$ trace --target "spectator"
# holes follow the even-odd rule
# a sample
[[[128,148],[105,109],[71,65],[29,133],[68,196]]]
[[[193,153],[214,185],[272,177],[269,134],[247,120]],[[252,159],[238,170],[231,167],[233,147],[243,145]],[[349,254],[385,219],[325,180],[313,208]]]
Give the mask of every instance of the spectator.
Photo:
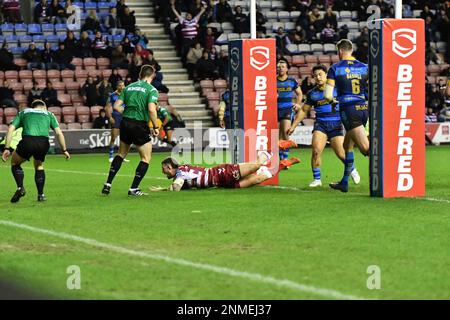
[[[448,10],[447,8],[448,13],[448,15],[444,9],[440,9],[438,12],[436,19],[436,27],[440,34],[440,39],[437,38],[437,40],[446,41],[447,43],[447,50],[445,51],[449,52],[450,50],[449,39],[450,31],[450,4]]]
[[[60,0],[52,0],[50,7],[52,19],[54,23],[58,24],[62,24],[67,22],[67,18],[68,16],[65,8],[60,4]]]
[[[304,29],[299,25],[297,25],[293,35],[293,41],[291,41],[295,44],[301,44],[305,42],[306,38],[306,33]]]
[[[228,66],[229,68],[228,54],[227,50],[221,50],[220,53],[217,63],[218,69],[219,77],[223,79],[227,79],[229,77],[229,73]]]
[[[336,14],[333,13],[332,8],[331,6],[328,6],[326,10],[326,12],[323,19],[323,22],[326,26],[326,23],[330,23],[332,27],[332,28],[336,30],[338,25],[337,23],[337,19]]]
[[[10,88],[10,85],[8,81],[0,81],[1,85],[0,86],[0,105],[3,107],[7,107],[18,108],[18,104],[17,103],[14,99],[14,90]]]
[[[122,45],[123,49],[123,50],[127,55],[129,54],[133,54],[135,50],[134,45],[133,45],[128,37],[124,37],[121,42],[120,44]]]
[[[119,45],[112,51],[111,58],[111,68],[114,69],[118,68],[121,69],[126,69],[128,68],[129,60],[128,62],[127,56],[123,49],[123,45]]]
[[[332,27],[330,23],[331,22],[327,22],[325,28],[322,30],[321,35],[321,41],[325,43],[334,43],[336,40],[336,32]]]
[[[98,90],[99,96],[100,105],[105,106],[111,93],[114,91],[112,87],[107,78],[103,78],[101,82],[98,86]]]
[[[429,123],[433,123],[437,122],[437,115],[433,110],[432,108],[427,108],[426,116],[425,118],[425,122]]]
[[[103,36],[101,32],[100,31],[96,31],[95,37],[92,43],[92,49],[93,57],[98,58],[102,57],[106,57],[110,58],[111,54],[110,55],[109,41],[107,37]]]
[[[149,55],[148,56],[146,60],[146,63],[150,65],[154,68],[156,72],[160,72],[161,68],[159,64],[155,58],[154,59],[154,54],[153,50],[148,50]]]
[[[137,81],[139,77],[140,70],[143,64],[142,58],[138,55],[133,55],[132,60],[131,58],[131,63],[129,67],[129,73],[131,77],[132,81]]]
[[[42,56],[42,60],[47,70],[54,69],[59,70],[59,66],[54,60],[53,54],[54,55],[52,48],[51,50],[51,43],[47,42],[44,45],[44,50],[41,52]]]
[[[217,62],[218,57],[218,53],[216,48],[217,47],[213,46],[211,51],[209,51],[209,56],[212,61],[216,64]]]
[[[235,14],[233,18],[233,22],[234,32],[239,34],[244,33],[248,33],[250,28],[248,16],[243,13],[242,11],[242,7],[238,5],[238,6],[235,7]]]
[[[55,62],[59,65],[59,69],[62,70],[68,69],[73,70],[75,70],[75,66],[71,62],[74,56],[73,56],[72,52],[71,52],[65,48],[64,42],[60,42],[59,45],[59,49],[55,51],[53,56],[54,62]]]
[[[2,10],[7,22],[12,23],[18,23],[22,21],[22,19],[20,9],[20,2],[17,0],[3,0],[2,6]]]
[[[213,12],[214,19],[215,21],[220,23],[227,22],[232,22],[233,20],[233,15],[232,10],[230,6],[227,1],[228,0],[219,0],[219,3],[216,4],[214,8],[214,14]]]
[[[197,62],[196,66],[197,76],[199,80],[204,79],[215,79],[217,74],[216,71],[216,67],[214,63],[210,58],[209,56],[209,52],[205,49],[202,54],[202,56]]]
[[[125,81],[125,86],[127,86],[133,82],[133,80],[130,74],[126,76]]]
[[[316,34],[317,33],[315,27],[314,29],[314,25],[309,25],[309,26],[306,32],[306,39],[308,43],[314,43],[318,41]]]
[[[265,26],[264,26],[267,21],[266,17],[264,15],[261,11],[261,9],[258,5],[256,15],[256,22],[257,28],[256,26],[257,31],[260,31],[265,34],[266,32],[267,31]]]
[[[322,18],[318,8],[316,7],[315,6],[309,14],[309,24],[314,26],[315,29],[318,30],[320,29],[322,22]]]
[[[14,56],[9,48],[8,42],[4,42],[1,49],[0,50],[0,70],[4,71],[11,70],[16,70],[16,71],[20,70],[20,67],[14,63]]]
[[[429,7],[428,5],[424,5],[423,9],[420,15],[420,18],[424,20],[425,20],[429,17],[430,17],[432,21],[435,17],[435,15],[431,12]]]
[[[444,106],[445,100],[443,95],[439,92],[437,86],[432,84],[431,88],[431,92],[427,92],[426,97],[426,105],[428,108],[432,108],[434,112],[438,113]]]
[[[92,57],[92,42],[87,32],[83,31],[82,33],[81,31],[81,36],[79,41],[78,44],[78,56],[81,58],[85,58]]]
[[[33,86],[30,90],[28,96],[28,103],[30,106],[32,102],[37,99],[41,99],[42,92],[43,90],[39,87],[37,82],[33,79]]]
[[[191,46],[194,42],[198,34],[198,30],[197,26],[199,19],[206,9],[205,5],[203,6],[201,11],[194,17],[189,13],[186,14],[186,18],[182,17],[175,8],[174,4],[175,0],[171,0],[172,10],[177,17],[181,26],[182,40],[181,55],[183,64],[186,65],[186,56]]]
[[[355,43],[357,46],[358,47],[362,45],[364,41],[365,42],[368,42],[369,40],[369,31],[368,27],[363,27],[359,36],[355,39]]]
[[[197,61],[202,57],[203,51],[204,50],[199,42],[196,42],[193,47],[191,47],[187,55],[186,62],[186,67],[189,75],[189,79],[193,79]]]
[[[339,40],[344,39],[348,39],[348,37],[349,29],[347,25],[346,24],[342,26],[341,27],[338,32],[338,34]]]
[[[119,20],[124,16],[125,8],[127,7],[125,3],[125,0],[119,0],[116,5],[117,16],[119,19]]]
[[[122,81],[123,79],[121,75],[119,74],[118,69],[119,68],[114,68],[113,67],[112,72],[108,80],[111,84],[112,88],[117,88],[117,85],[118,81]]]
[[[437,64],[441,63],[441,62],[434,49],[435,48],[432,48],[429,42],[426,42],[425,59],[425,64],[428,65],[432,62],[435,64]]]
[[[34,42],[30,43],[29,48],[24,52],[22,57],[27,61],[27,66],[28,70],[34,70],[36,69],[45,70],[45,65],[42,60],[42,56],[40,52],[38,51]]]
[[[357,47],[357,49],[354,54],[356,59],[364,63],[368,63],[368,56],[369,48],[368,41],[363,41],[362,44]]]
[[[134,10],[132,13],[128,7],[125,7],[124,14],[120,19],[121,25],[124,30],[125,28],[126,34],[133,33],[135,32],[136,26],[136,19],[134,15]]]
[[[286,54],[288,54],[288,52],[286,48],[291,42],[288,36],[285,34],[284,29],[283,27],[279,27],[277,31],[277,33],[275,37],[277,53]]]
[[[139,44],[137,44],[135,48],[134,56],[135,55],[139,56],[144,60],[148,59],[149,55],[149,51],[145,49]]]
[[[299,11],[303,13],[307,11],[308,11],[312,4],[312,0],[296,0],[298,1],[294,1],[294,3],[292,6],[293,11]]]
[[[68,30],[65,38],[64,41],[65,48],[73,53],[77,52],[79,45],[78,41],[75,37],[74,32],[70,30]]]
[[[435,24],[433,21],[431,16],[427,16],[426,20],[425,21],[425,40],[427,43],[432,42],[436,42],[436,33],[437,29]]]
[[[301,12],[296,21],[296,26],[300,26],[305,30],[309,28],[309,17],[307,13],[305,12]]]
[[[93,127],[95,129],[109,129],[110,125],[109,119],[106,115],[106,113],[105,109],[101,109],[98,117],[94,120]]]
[[[57,92],[53,87],[53,85],[51,81],[47,81],[46,86],[46,88],[42,91],[41,98],[46,104],[49,107],[53,106],[57,106],[60,107],[62,103],[58,100],[57,96]]]
[[[135,46],[138,44],[139,44],[143,47],[141,48],[147,49],[148,40],[145,34],[143,35],[140,30],[141,29],[136,29],[133,35],[130,40],[133,45]]]
[[[202,44],[205,49],[210,50],[211,50],[213,46],[214,46],[216,41],[216,37],[214,31],[211,27],[209,27],[206,29],[206,33],[202,38]]]
[[[84,24],[83,25],[81,29],[81,32],[85,31],[89,31],[93,33],[97,33],[96,32],[101,30],[100,22],[98,16],[97,18],[96,10],[89,10],[89,12]]]
[[[117,11],[116,7],[111,7],[110,10],[109,14],[106,18],[105,20],[105,24],[107,29],[110,34],[114,35],[118,34],[124,36],[126,35],[126,31],[122,28],[120,19],[117,15]]]
[[[95,83],[94,84],[94,79],[90,76],[89,76],[86,81],[84,85],[82,86],[81,91],[82,95],[86,97],[86,105],[90,107],[91,107],[98,104],[97,103],[99,98],[97,87]]]
[[[37,23],[48,23],[52,22],[52,17],[51,8],[48,4],[46,0],[42,0],[35,6],[34,13],[34,21]]]

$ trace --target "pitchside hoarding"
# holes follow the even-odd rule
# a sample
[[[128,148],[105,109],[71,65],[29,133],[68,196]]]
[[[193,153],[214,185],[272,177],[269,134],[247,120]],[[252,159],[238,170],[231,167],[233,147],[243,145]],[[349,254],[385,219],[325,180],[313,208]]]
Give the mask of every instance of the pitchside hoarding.
[[[380,27],[370,30],[370,129],[371,143],[370,166],[370,184],[371,196],[386,197],[412,197],[425,195],[425,125],[424,121],[425,99],[425,69],[424,65],[425,57],[424,21],[420,19],[385,19],[381,21]]]
[[[230,73],[230,95],[232,128],[234,129],[232,148],[234,163],[251,162],[256,160],[259,151],[267,151],[277,155],[278,151],[277,95],[276,72],[276,48],[274,39],[248,39],[244,40],[229,41]],[[278,176],[270,180],[267,184],[278,184]],[[271,169],[277,170],[278,162],[273,161]]]

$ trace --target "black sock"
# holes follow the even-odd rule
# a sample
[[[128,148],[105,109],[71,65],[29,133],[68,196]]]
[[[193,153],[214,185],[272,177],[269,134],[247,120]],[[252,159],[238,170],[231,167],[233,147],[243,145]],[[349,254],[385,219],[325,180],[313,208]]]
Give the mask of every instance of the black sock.
[[[43,170],[36,170],[35,173],[35,181],[38,193],[38,195],[42,195],[44,192],[43,193],[45,182],[45,171]]]
[[[24,188],[23,183],[24,178],[24,174],[23,170],[20,165],[13,165],[11,168],[12,173],[15,180],[18,188]]]
[[[145,175],[148,169],[149,165],[149,164],[142,161],[138,164],[138,165],[136,169],[135,176],[132,184],[131,189],[137,189],[141,181]]]
[[[123,158],[118,155],[116,155],[113,160],[111,164],[109,173],[107,181],[108,184],[111,184],[115,176],[120,169],[121,166],[123,161]]]

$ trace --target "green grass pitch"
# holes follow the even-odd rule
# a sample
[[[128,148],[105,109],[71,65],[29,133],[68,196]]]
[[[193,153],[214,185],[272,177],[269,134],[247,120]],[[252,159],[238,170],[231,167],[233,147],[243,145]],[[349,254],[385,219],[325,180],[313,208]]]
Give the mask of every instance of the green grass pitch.
[[[0,164],[1,187],[0,200],[0,276],[48,297],[83,299],[328,299],[339,298],[394,299],[450,299],[450,146],[427,147],[427,195],[425,199],[381,199],[368,197],[368,160],[356,152],[356,163],[363,179],[359,186],[351,185],[349,194],[342,194],[328,188],[327,184],[340,178],[344,167],[328,148],[323,155],[322,175],[323,187],[311,191],[307,186],[311,180],[310,149],[292,150],[291,155],[299,155],[303,162],[280,174],[281,189],[259,187],[243,190],[216,189],[175,193],[156,193],[144,198],[128,198],[126,194],[139,158],[134,154],[130,156],[131,163],[124,163],[108,198],[99,194],[109,167],[106,155],[75,155],[68,163],[60,156],[48,156],[47,163],[46,203],[37,203],[31,162],[24,165],[27,196],[14,206],[9,200],[15,188],[8,164]],[[151,167],[141,185],[145,191],[151,185],[168,185],[161,173],[160,162],[167,154],[154,154]],[[81,290],[67,289],[67,268],[72,265],[80,266]],[[381,288],[372,290],[367,288],[368,266],[379,266]],[[82,237],[70,239],[59,233]],[[46,234],[35,230],[45,230],[59,234]],[[101,243],[86,243],[84,239],[91,239]],[[26,229],[22,226],[28,226],[39,229]],[[17,225],[6,225],[9,220]]]

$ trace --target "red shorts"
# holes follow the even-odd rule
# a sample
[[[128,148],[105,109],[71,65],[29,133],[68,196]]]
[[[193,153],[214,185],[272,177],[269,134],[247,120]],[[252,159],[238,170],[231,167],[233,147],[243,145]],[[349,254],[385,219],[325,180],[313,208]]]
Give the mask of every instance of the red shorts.
[[[240,188],[239,181],[241,178],[240,170],[238,164],[223,164],[218,166],[211,168],[209,174],[212,175],[212,183],[214,186],[226,188]]]

